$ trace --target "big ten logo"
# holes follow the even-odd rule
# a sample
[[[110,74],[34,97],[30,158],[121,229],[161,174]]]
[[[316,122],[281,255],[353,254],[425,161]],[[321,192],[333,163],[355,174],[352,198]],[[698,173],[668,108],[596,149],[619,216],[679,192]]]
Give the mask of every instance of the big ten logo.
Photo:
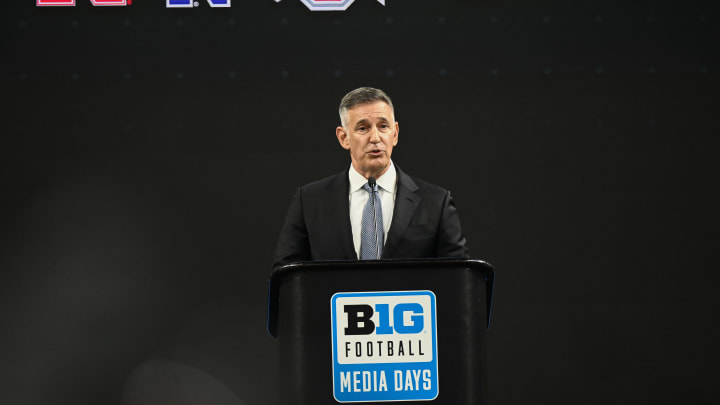
[[[437,394],[437,345],[435,295],[430,291],[395,291],[381,292],[336,293],[331,300],[334,395],[339,402],[433,399]]]
[[[344,305],[343,310],[347,315],[348,327],[345,328],[345,335],[368,335],[374,333],[381,335],[386,335],[395,333],[404,334],[418,333],[424,329],[424,310],[423,306],[414,302],[412,303],[400,303],[395,305],[392,312],[396,325],[390,325],[390,304],[386,303],[381,303],[375,304],[375,311],[372,306],[366,304],[352,305]],[[377,325],[372,319],[377,313]],[[409,322],[407,322],[405,315],[409,315]]]
[[[425,326],[432,326],[432,296],[425,294],[415,294],[415,292],[397,292],[398,295],[373,295],[339,296],[335,302],[337,318],[337,334],[339,347],[338,360],[340,364],[349,364],[387,362],[419,362],[433,360],[431,347],[433,339],[432,329]]]

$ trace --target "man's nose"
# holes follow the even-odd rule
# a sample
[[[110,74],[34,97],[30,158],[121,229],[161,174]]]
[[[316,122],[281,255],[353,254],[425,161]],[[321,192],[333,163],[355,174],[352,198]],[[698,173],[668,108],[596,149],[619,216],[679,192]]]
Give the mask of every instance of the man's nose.
[[[371,129],[370,140],[371,143],[379,143],[381,140],[379,133],[379,130],[375,127],[374,127]]]

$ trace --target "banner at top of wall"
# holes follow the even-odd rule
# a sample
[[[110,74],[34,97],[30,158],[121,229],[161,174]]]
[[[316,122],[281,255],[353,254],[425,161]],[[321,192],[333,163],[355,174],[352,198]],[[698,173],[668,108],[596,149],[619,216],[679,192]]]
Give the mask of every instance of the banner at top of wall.
[[[299,0],[304,4],[312,11],[340,11],[345,10],[356,0]],[[190,8],[199,6],[200,2],[197,0],[165,0],[166,4],[166,8]],[[76,4],[76,0],[36,0],[36,6],[69,6],[74,7]],[[132,0],[89,0],[93,6],[126,6],[132,4]],[[231,7],[231,0],[206,0],[210,7],[214,7],[227,8]],[[377,0],[380,4],[385,5],[385,0]],[[279,2],[283,0],[275,0],[275,2]]]

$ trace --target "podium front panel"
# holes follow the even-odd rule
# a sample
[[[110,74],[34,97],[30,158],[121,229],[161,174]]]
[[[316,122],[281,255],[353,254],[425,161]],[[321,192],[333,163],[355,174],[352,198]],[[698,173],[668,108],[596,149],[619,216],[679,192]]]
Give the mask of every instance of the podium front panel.
[[[275,333],[279,339],[281,376],[280,387],[284,404],[307,405],[336,404],[340,401],[333,396],[333,328],[331,324],[331,301],[336,294],[378,292],[428,291],[432,292],[436,314],[436,358],[438,373],[435,381],[437,394],[433,400],[431,395],[423,400],[403,400],[408,404],[445,404],[449,405],[482,404],[486,402],[486,349],[485,338],[488,322],[492,278],[494,274],[492,268],[484,262],[457,260],[435,260],[431,261],[393,261],[308,263],[281,270],[283,274],[274,280],[277,297],[277,323]],[[394,377],[387,375],[387,385],[395,384]],[[395,401],[386,395],[382,401]],[[430,349],[426,343],[424,352]]]

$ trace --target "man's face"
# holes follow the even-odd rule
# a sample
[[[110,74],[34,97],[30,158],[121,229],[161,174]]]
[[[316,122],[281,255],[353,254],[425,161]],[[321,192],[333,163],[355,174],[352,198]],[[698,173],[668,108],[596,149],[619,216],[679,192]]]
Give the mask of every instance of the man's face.
[[[381,100],[377,102],[357,105],[347,111],[345,127],[340,126],[336,128],[336,135],[342,147],[350,152],[353,167],[361,174],[367,178],[372,177],[379,177],[386,172],[389,167],[393,147],[397,145],[399,129],[398,123],[394,121],[394,115],[390,106]]]

